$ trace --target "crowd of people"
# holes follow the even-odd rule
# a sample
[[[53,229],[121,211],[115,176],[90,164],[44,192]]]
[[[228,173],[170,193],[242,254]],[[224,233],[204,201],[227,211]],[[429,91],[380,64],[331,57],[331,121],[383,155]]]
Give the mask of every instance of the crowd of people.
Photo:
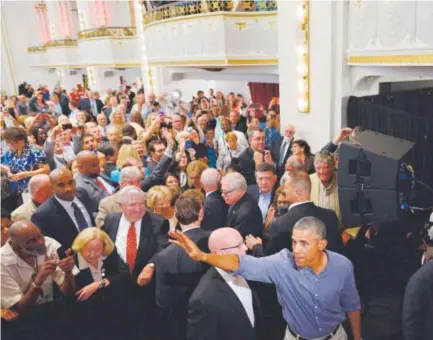
[[[433,292],[413,283],[402,304],[407,281],[420,265],[421,252],[407,241],[407,226],[371,229],[345,225],[339,207],[337,174],[339,145],[355,132],[345,127],[315,155],[306,141],[297,137],[295,124],[280,126],[279,98],[275,97],[268,103],[246,103],[242,94],[199,91],[190,103],[166,94],[157,97],[133,86],[121,86],[116,92],[109,88],[103,96],[80,85],[69,94],[58,85],[52,93],[44,85],[35,90],[26,83],[19,85],[19,97],[2,98],[1,123],[1,284],[2,336],[13,339],[56,339],[60,338],[109,339],[228,339],[286,339],[404,339],[426,339],[433,334],[433,323],[420,316],[432,311],[432,304],[412,303],[430,299]],[[420,269],[417,280],[432,280],[432,261]],[[378,247],[364,247],[373,237]]]

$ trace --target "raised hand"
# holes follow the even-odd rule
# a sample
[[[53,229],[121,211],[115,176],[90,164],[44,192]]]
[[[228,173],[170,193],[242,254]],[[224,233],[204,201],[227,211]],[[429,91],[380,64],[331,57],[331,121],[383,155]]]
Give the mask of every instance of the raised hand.
[[[176,232],[169,232],[169,235],[171,239],[169,241],[170,243],[174,243],[178,245],[183,248],[188,255],[189,256],[195,261],[201,261],[204,259],[204,255],[205,255],[189,237],[179,231],[174,231]]]
[[[84,301],[90,298],[95,292],[99,290],[100,286],[99,282],[94,282],[84,287],[78,291],[76,292],[77,300],[80,301]]]

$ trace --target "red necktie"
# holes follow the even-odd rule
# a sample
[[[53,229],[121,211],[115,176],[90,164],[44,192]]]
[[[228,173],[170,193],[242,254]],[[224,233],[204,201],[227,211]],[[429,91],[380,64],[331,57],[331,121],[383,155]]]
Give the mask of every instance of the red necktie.
[[[137,247],[136,230],[133,222],[131,224],[129,228],[127,236],[126,253],[126,261],[130,269],[130,270],[132,274],[135,264],[135,262],[137,254]]]
[[[95,180],[96,184],[106,192],[108,191],[102,182],[97,178]]]

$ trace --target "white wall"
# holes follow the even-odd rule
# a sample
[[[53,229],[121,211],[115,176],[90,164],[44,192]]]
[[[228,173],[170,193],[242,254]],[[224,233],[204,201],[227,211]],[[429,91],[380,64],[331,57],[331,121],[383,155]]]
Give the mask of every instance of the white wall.
[[[33,19],[36,15],[32,2],[26,1],[4,1],[1,3],[3,27],[5,29],[2,34],[8,40],[11,57],[12,72],[15,74],[16,86],[25,81],[36,87],[40,84],[48,85],[51,90],[54,87],[57,80],[57,76],[56,72],[50,73],[46,70],[31,67],[29,61],[29,56],[27,50],[28,47],[34,45],[35,39],[39,32],[39,28]],[[8,83],[7,78],[2,76],[2,82]],[[17,20],[17,18],[30,18],[27,20]],[[2,40],[2,60],[3,58],[3,42]]]

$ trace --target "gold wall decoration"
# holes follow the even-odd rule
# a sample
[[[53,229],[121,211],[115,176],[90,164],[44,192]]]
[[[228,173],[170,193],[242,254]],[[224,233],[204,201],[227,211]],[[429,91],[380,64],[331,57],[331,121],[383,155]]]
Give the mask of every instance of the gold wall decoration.
[[[112,37],[119,38],[130,38],[136,36],[136,27],[101,27],[95,29],[87,30],[78,32],[78,40],[94,38]]]
[[[135,5],[134,4],[134,0],[128,0],[128,6],[130,18],[132,27],[136,27],[135,8],[134,10]]]
[[[158,7],[143,14],[143,25],[145,26],[155,22],[180,17],[211,13],[218,13],[231,12],[233,9],[233,1],[229,0],[203,0],[199,3],[196,1],[187,1],[177,2],[164,6]],[[240,1],[239,5],[236,9],[236,12],[271,12],[277,10],[277,0],[257,0],[253,1]]]
[[[240,31],[243,31],[246,27],[247,23],[245,22],[236,22],[235,24],[236,28]]]
[[[57,40],[49,41],[46,43],[44,45],[45,48],[58,47],[76,47],[77,45],[77,41],[73,39],[64,39],[62,40]]]
[[[44,46],[31,46],[33,47],[28,47],[27,51],[29,52],[27,53],[42,53],[40,52],[45,53],[46,51],[46,47]]]
[[[298,112],[305,113],[310,113],[310,29],[309,25],[310,13],[310,5],[309,0],[305,1],[299,1],[297,8],[297,18],[298,22],[297,31],[297,35],[298,41],[296,46],[297,62],[297,73],[298,77],[297,88],[297,104]]]
[[[417,54],[415,55],[378,55],[350,56],[346,59],[348,64],[362,64],[381,65],[385,64],[392,65],[407,65],[414,64],[433,65],[433,54]]]

